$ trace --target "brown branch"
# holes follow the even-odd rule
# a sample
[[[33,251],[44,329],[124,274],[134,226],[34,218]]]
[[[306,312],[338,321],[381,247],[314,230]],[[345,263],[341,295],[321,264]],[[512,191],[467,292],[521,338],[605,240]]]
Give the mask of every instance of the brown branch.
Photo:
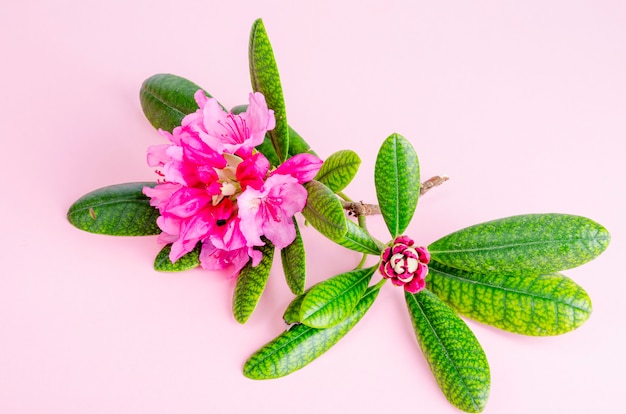
[[[373,204],[368,204],[361,202],[350,202],[342,200],[343,208],[348,211],[348,215],[356,217],[367,215],[381,214],[379,205]],[[425,195],[429,190],[442,184],[450,178],[442,174],[441,176],[435,176],[422,183],[420,187],[420,195]]]

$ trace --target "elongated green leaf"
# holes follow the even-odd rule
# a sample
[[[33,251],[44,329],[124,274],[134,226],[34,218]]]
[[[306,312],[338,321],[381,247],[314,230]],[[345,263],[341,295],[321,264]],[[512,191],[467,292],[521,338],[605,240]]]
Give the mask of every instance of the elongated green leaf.
[[[185,115],[195,112],[199,108],[193,96],[201,88],[194,83],[184,78],[170,74],[158,74],[152,76],[144,81],[140,89],[140,100],[143,111],[148,120],[155,128],[159,128],[171,132],[175,127],[180,125],[182,120]],[[209,98],[211,95],[205,91],[205,93]]]
[[[287,159],[289,146],[289,131],[287,121],[285,106],[280,78],[272,47],[263,23],[261,19],[257,19],[253,24],[250,35],[249,50],[249,65],[252,87],[253,91],[262,93],[265,97],[268,107],[273,110],[276,120],[276,125],[274,129],[269,132],[276,153],[280,162],[282,162]]]
[[[414,295],[405,291],[405,297],[418,342],[427,361],[442,391],[448,400],[456,407],[467,412],[480,412],[484,409],[489,395],[490,385],[490,372],[488,362],[482,348],[474,335],[465,323],[456,315],[454,311],[432,293],[427,290],[423,290]]]
[[[381,252],[381,246],[362,228],[350,220],[346,220],[347,227],[347,231],[343,239],[339,240],[337,243],[349,249],[359,252],[375,255],[379,255]]]
[[[347,231],[347,220],[341,203],[333,191],[321,183],[314,180],[304,184],[308,194],[307,202],[302,212],[307,221],[317,230],[326,237],[337,242],[342,240]]]
[[[315,179],[329,187],[332,191],[337,192],[342,191],[352,180],[356,174],[360,165],[361,161],[360,157],[354,152],[350,150],[341,150],[329,156],[324,162]]]
[[[142,193],[142,189],[147,186],[155,186],[154,182],[136,182],[109,186],[95,190],[85,195],[72,204],[68,210],[67,217],[71,224],[80,229],[92,233],[121,236],[138,236],[159,234],[160,230],[156,223],[159,214],[158,210],[150,205],[149,198]]]
[[[556,335],[568,332],[582,325],[591,314],[592,306],[590,299],[586,292],[572,280],[558,273],[534,276],[521,276],[471,273],[452,268],[433,262],[429,268],[430,272],[426,280],[429,289],[459,313],[476,320],[502,329],[520,334],[538,336]]]
[[[294,219],[294,224],[296,231],[296,238],[291,244],[281,250],[281,259],[286,281],[291,291],[296,295],[303,294],[306,281],[306,258],[303,241],[299,229],[297,222]]]
[[[493,273],[518,275],[545,274],[578,266],[593,259],[606,249],[610,240],[610,236],[606,229],[588,218],[563,214],[529,214],[509,217],[491,221],[469,227],[448,235],[436,241],[428,247],[433,259],[439,262],[460,269],[480,273],[488,272]]]
[[[155,258],[154,267],[155,270],[163,272],[176,272],[188,270],[199,266],[200,262],[199,258],[201,249],[201,243],[198,243],[194,249],[181,257],[174,263],[171,262],[169,256],[171,249],[171,244],[164,246]]]
[[[418,158],[410,142],[398,134],[391,134],[383,143],[378,153],[375,165],[375,184],[377,197],[383,217],[392,237],[396,237],[405,231],[410,222],[417,204],[420,188],[420,174]]]
[[[235,289],[233,301],[233,315],[238,322],[243,324],[247,321],[255,309],[264,290],[268,279],[272,264],[274,251],[274,247],[268,240],[264,239],[266,245],[259,247],[254,247],[262,252],[263,256],[261,261],[257,266],[253,267],[250,260],[241,271],[238,277]]]
[[[302,324],[295,325],[254,353],[244,364],[243,372],[246,377],[253,379],[271,379],[284,376],[302,368],[317,358],[333,346],[351,330],[362,318],[372,305],[379,292],[381,284],[377,284],[367,290],[355,308],[353,313],[338,324],[331,328],[323,329],[312,328]]]
[[[338,275],[324,281],[312,287],[303,300],[300,307],[300,321],[305,325],[316,328],[329,328],[339,323],[351,314],[366,290],[373,274],[378,266],[374,266],[369,268],[356,270]]]

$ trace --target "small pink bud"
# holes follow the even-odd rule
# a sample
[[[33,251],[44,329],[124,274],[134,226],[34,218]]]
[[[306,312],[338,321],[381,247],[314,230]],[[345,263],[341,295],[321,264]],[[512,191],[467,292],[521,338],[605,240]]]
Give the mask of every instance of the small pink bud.
[[[403,286],[405,290],[411,293],[417,293],[425,287],[425,278],[428,272],[427,264],[430,262],[430,255],[428,251],[425,247],[416,247],[413,240],[406,236],[399,236],[394,240],[393,244],[385,249],[382,254],[379,269],[384,278],[390,279],[393,284],[397,286]]]

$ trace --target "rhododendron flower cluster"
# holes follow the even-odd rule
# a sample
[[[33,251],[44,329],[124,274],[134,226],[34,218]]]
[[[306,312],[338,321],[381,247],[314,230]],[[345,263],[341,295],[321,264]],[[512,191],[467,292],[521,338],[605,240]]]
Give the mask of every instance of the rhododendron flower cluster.
[[[392,245],[386,248],[382,254],[382,258],[379,269],[384,278],[390,279],[393,284],[397,286],[403,286],[405,290],[411,293],[417,293],[425,287],[425,278],[428,273],[428,269],[427,265],[430,260],[430,254],[426,248],[414,246],[414,241],[410,238],[406,236],[400,236],[395,239]]]
[[[182,123],[171,132],[159,130],[171,143],[149,147],[147,157],[148,165],[158,168],[157,173],[162,177],[154,188],[145,187],[143,191],[160,213],[157,223],[162,232],[159,236],[159,242],[171,245],[169,257],[173,263],[201,243],[200,263],[203,268],[211,270],[227,270],[231,276],[237,275],[250,259],[255,267],[262,259],[262,253],[253,247],[265,245],[263,237],[280,249],[292,243],[296,236],[293,216],[304,208],[308,194],[302,184],[313,179],[322,164],[320,159],[310,154],[297,154],[272,171],[266,157],[255,149],[263,140],[267,131],[275,127],[274,112],[267,107],[264,96],[260,93],[250,93],[248,110],[240,114],[226,113],[215,99],[209,98],[200,89],[194,96],[199,109],[183,118]]]

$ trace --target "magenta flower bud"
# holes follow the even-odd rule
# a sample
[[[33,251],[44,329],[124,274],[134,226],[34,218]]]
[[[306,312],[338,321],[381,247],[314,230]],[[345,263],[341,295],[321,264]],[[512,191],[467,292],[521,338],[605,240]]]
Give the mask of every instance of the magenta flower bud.
[[[428,251],[425,247],[416,247],[413,240],[406,236],[399,236],[394,240],[393,244],[385,249],[382,254],[379,270],[383,277],[391,280],[392,283],[397,286],[403,286],[405,290],[411,293],[417,293],[425,287],[425,278],[428,272],[427,264],[430,262],[430,255]]]

